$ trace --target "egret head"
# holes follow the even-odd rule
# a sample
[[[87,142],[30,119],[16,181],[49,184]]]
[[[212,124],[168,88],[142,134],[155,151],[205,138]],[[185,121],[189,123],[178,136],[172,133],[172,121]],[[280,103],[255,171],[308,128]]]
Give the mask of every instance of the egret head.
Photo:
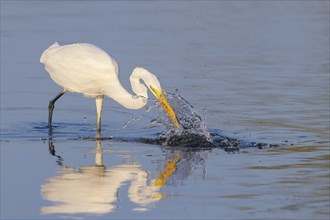
[[[174,125],[178,128],[180,127],[180,124],[174,111],[168,102],[159,82],[156,76],[145,69],[140,67],[136,67],[138,68],[135,68],[131,77],[131,80],[136,77],[143,80],[144,82],[153,94],[158,100],[162,105],[162,106],[167,113],[170,119],[171,118],[172,120]],[[139,89],[135,89],[132,82],[132,88],[137,91]]]

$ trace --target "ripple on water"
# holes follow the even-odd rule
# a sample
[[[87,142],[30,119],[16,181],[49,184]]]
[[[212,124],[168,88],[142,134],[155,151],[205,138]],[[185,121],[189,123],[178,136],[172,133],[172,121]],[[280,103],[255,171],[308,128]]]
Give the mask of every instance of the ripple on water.
[[[183,147],[199,149],[212,148],[221,148],[228,152],[237,152],[241,149],[246,148],[257,148],[261,149],[265,147],[276,147],[279,145],[273,144],[251,142],[229,137],[222,135],[220,129],[208,129],[206,123],[206,111],[202,114],[187,101],[177,93],[167,93],[167,99],[176,113],[181,126],[177,128],[173,125],[171,121],[164,112],[163,108],[157,103],[149,107],[147,111],[154,107],[158,107],[159,115],[155,120],[152,120],[145,131],[135,132],[133,137],[127,136],[129,128],[126,126],[133,121],[138,121],[143,115],[134,118],[125,123],[122,129],[119,133],[113,131],[113,135],[99,138],[103,140],[126,141],[160,145],[164,146]],[[23,128],[17,128],[13,130],[2,131],[2,136],[13,137],[17,139],[44,140],[51,138],[61,138],[73,140],[96,140],[95,135],[96,131],[92,125],[87,123],[54,123],[52,129],[48,128],[47,123],[35,123],[26,125],[31,129]],[[157,125],[165,126],[165,130],[161,132],[151,129]],[[110,128],[104,126],[106,130]],[[2,138],[2,142],[7,140]]]

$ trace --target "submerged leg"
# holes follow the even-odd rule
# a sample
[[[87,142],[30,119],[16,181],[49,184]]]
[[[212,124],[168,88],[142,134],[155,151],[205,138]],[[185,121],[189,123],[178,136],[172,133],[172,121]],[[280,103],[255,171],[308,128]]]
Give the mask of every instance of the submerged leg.
[[[104,96],[100,96],[96,98],[96,102],[97,118],[97,132],[99,133],[101,130],[101,119],[102,107]]]
[[[51,128],[52,120],[53,111],[55,106],[55,103],[65,92],[64,88],[54,99],[50,100],[48,108],[49,110],[48,125],[49,128]]]

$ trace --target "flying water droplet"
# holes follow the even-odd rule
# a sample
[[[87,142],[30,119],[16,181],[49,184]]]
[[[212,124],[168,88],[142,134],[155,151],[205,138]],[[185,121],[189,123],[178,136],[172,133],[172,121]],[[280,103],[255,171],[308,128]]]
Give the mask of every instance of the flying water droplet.
[[[194,108],[191,104],[178,94],[178,90],[174,93],[167,93],[166,96],[168,101],[174,110],[180,123],[180,128],[175,128],[169,118],[164,114],[164,110],[160,107],[159,108],[160,116],[157,122],[161,122],[167,129],[161,134],[159,138],[162,139],[165,145],[178,145],[191,144],[198,144],[203,142],[204,145],[213,145],[213,139],[207,128],[206,121],[206,111],[203,112],[202,117],[199,114],[198,110]]]
[[[146,115],[142,114],[138,115],[140,116],[135,116],[130,119],[126,122],[124,123],[122,127],[125,128],[132,122],[134,121],[138,121],[143,117]]]
[[[155,102],[151,105],[146,107],[146,112],[149,112],[154,108],[158,106],[158,103]]]

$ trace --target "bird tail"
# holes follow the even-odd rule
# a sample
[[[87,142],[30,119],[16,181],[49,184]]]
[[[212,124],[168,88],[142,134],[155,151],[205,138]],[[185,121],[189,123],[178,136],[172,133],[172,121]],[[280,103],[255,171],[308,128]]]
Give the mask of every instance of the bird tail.
[[[40,62],[45,64],[50,54],[51,56],[52,52],[51,51],[56,48],[57,48],[61,46],[57,43],[59,42],[55,42],[55,43],[45,50],[42,54],[40,58]]]

